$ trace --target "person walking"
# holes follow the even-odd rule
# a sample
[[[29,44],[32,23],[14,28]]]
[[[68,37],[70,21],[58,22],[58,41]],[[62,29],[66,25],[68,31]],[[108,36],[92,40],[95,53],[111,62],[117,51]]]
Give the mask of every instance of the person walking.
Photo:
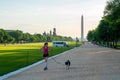
[[[48,68],[48,62],[47,64],[49,54],[48,51],[48,43],[47,42],[43,44],[45,45],[42,47],[43,52],[43,56],[45,60],[45,63],[44,70],[47,70]]]

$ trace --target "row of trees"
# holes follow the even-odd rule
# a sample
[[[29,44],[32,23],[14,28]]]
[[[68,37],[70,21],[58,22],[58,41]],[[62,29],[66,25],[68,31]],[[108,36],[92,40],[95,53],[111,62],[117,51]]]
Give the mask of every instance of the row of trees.
[[[39,42],[47,42],[45,41],[50,42],[54,40],[61,40],[70,41],[74,40],[70,37],[56,36],[48,35],[44,36],[46,35],[37,34],[33,34],[33,35],[29,33],[23,33],[22,31],[18,30],[6,30],[0,29],[0,43],[24,43]]]
[[[104,16],[103,16],[101,21],[100,22],[98,26],[95,30],[92,30],[88,32],[87,39],[92,42],[96,43],[100,45],[105,45],[109,47],[113,47],[116,48],[118,43],[120,39],[120,0],[110,0],[106,2],[108,3],[107,4],[104,11]]]

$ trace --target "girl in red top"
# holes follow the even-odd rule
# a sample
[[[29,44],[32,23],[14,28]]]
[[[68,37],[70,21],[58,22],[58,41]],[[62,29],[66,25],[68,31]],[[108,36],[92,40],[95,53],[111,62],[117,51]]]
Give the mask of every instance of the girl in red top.
[[[48,69],[47,65],[48,55],[49,57],[48,50],[48,43],[47,42],[43,44],[45,45],[42,47],[43,51],[43,56],[45,60],[45,65],[44,70],[47,70]]]

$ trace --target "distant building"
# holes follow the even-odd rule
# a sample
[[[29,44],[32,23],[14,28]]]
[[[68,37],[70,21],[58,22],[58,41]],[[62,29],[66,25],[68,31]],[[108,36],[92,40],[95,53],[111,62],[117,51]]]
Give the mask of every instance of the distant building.
[[[45,36],[50,36],[48,35],[53,36],[57,36],[56,32],[56,28],[53,28],[53,35],[51,29],[49,33],[45,33],[47,32],[45,30],[43,34]]]
[[[56,33],[56,28],[53,28],[53,36],[54,36],[58,35]]]
[[[44,31],[43,35],[46,36],[47,35],[45,31]]]
[[[50,37],[52,35],[52,31],[50,29]]]

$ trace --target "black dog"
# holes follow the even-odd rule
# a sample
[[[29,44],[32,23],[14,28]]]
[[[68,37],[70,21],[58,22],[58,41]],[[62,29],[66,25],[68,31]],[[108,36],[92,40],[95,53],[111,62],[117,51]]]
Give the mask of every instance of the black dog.
[[[68,60],[65,62],[66,68],[67,69],[69,69],[71,64],[70,60]]]

